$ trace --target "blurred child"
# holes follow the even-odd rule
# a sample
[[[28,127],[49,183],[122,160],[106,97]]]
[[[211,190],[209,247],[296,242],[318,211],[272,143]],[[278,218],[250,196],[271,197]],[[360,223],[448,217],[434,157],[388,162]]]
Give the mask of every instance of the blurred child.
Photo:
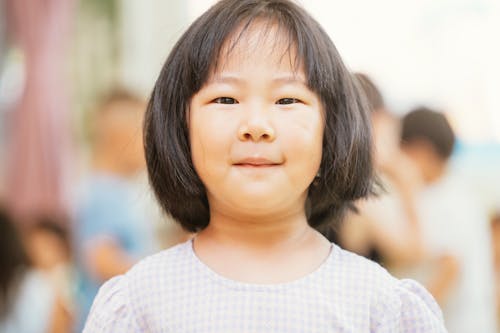
[[[65,317],[64,310],[51,284],[41,272],[32,265],[18,231],[6,211],[0,208],[0,332],[5,333],[67,333],[67,327],[61,326],[61,319]]]
[[[284,0],[225,0],[216,4],[192,24],[173,49],[156,83],[146,114],[145,141],[147,164],[151,183],[163,208],[188,230],[198,233],[193,239],[143,260],[125,274],[110,280],[100,289],[87,322],[85,332],[395,332],[445,332],[440,311],[429,294],[415,281],[395,279],[375,263],[343,250],[323,237],[315,228],[331,220],[338,221],[352,202],[371,193],[372,177],[370,130],[364,103],[331,40],[314,19],[292,2]]]
[[[490,233],[487,215],[480,206],[463,179],[449,172],[448,163],[454,147],[455,137],[452,128],[443,114],[434,110],[423,107],[411,111],[402,119],[401,146],[404,152],[415,165],[425,186],[418,194],[417,207],[423,235],[426,245],[437,260],[431,261],[415,272],[418,279],[424,283],[442,305],[445,319],[450,332],[463,333],[475,332],[496,333],[495,305],[493,283],[493,264]]]
[[[101,100],[91,118],[91,170],[88,176],[83,179],[83,185],[77,206],[76,223],[76,237],[75,241],[79,271],[78,301],[79,305],[78,331],[82,330],[84,321],[99,287],[106,280],[116,275],[124,273],[138,260],[157,249],[154,233],[154,224],[143,207],[143,194],[137,185],[137,177],[145,167],[141,127],[146,102],[126,90],[116,90]]]
[[[425,252],[422,242],[419,222],[416,213],[414,194],[416,184],[414,184],[416,170],[399,148],[399,121],[387,111],[382,95],[371,79],[367,75],[355,72],[354,76],[362,93],[366,96],[370,111],[374,141],[374,162],[379,178],[381,188],[377,196],[362,200],[356,203],[358,212],[349,214],[343,224],[339,228],[339,242],[345,248],[352,251],[384,264],[391,272],[404,277],[403,271],[421,259]]]
[[[70,236],[63,219],[44,217],[35,218],[32,223],[28,223],[24,235],[27,253],[34,267],[41,272],[51,285],[56,294],[61,306],[64,311],[64,316],[61,316],[59,326],[64,327],[63,331],[67,332],[71,331],[75,314],[75,277],[73,263],[72,247],[70,243]]]

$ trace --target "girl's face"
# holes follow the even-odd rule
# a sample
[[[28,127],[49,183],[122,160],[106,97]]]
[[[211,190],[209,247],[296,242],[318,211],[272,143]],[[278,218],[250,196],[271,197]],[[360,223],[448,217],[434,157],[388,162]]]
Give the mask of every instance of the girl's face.
[[[298,211],[303,212],[308,188],[318,171],[321,160],[324,123],[322,107],[319,97],[307,87],[306,76],[301,66],[295,66],[293,60],[295,56],[293,52],[285,53],[285,48],[277,42],[274,28],[263,29],[257,24],[247,30],[229,53],[223,48],[221,54],[229,54],[219,60],[220,65],[190,102],[189,121],[191,152],[195,169],[206,188],[211,211],[234,212],[253,215]]]

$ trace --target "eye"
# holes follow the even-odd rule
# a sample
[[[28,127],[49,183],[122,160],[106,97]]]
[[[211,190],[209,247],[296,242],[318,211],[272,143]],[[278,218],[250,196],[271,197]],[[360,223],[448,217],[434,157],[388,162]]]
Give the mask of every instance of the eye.
[[[238,104],[238,101],[236,99],[229,97],[220,97],[215,99],[211,102],[218,104]]]
[[[300,102],[300,100],[295,98],[281,98],[275,103],[277,104],[284,105],[298,103]]]

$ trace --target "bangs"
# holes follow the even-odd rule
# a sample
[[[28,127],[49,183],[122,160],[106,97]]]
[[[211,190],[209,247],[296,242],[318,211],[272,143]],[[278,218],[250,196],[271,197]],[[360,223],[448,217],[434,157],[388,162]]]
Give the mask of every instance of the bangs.
[[[228,8],[220,8],[211,15],[209,9],[208,15],[200,17],[193,26],[202,25],[209,28],[197,29],[198,35],[193,39],[192,50],[188,56],[190,67],[189,76],[193,79],[189,98],[201,89],[211,75],[220,70],[224,65],[225,59],[229,58],[235,48],[244,40],[252,39],[254,49],[247,50],[250,57],[253,52],[260,52],[259,45],[270,40],[272,44],[271,53],[280,52],[279,61],[288,61],[295,72],[303,70],[307,80],[308,87],[318,94],[330,79],[324,75],[333,69],[334,61],[328,53],[333,49],[336,54],[333,44],[325,45],[325,40],[330,40],[318,24],[307,16],[297,14],[293,4],[288,3],[289,7],[282,4],[270,4],[263,1],[261,4],[249,6],[235,4]],[[324,64],[329,68],[321,69],[318,64]],[[207,19],[211,19],[211,24],[206,24]],[[318,38],[317,33],[327,38]]]
[[[239,26],[236,31],[229,35],[218,50],[215,50],[216,57],[211,61],[210,74],[214,74],[224,68],[227,59],[233,56],[234,50],[242,44],[245,45],[245,61],[252,57],[254,53],[268,52],[269,59],[278,59],[276,64],[277,66],[286,60],[295,73],[304,69],[303,59],[298,55],[296,45],[296,35],[289,29],[281,24],[274,18],[268,18],[256,17],[247,19],[244,23]],[[270,49],[266,48],[270,46]]]

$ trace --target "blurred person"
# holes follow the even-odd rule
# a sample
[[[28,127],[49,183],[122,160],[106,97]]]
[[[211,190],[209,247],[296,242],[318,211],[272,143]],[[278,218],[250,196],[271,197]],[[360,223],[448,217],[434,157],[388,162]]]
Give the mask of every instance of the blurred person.
[[[85,319],[98,289],[103,282],[114,276],[125,272],[139,259],[157,249],[154,233],[154,224],[144,210],[143,193],[137,185],[137,179],[145,166],[141,128],[145,105],[142,99],[125,90],[116,90],[103,99],[97,107],[92,117],[91,173],[84,180],[83,188],[77,206],[76,241],[80,279],[78,291],[79,307],[78,330],[81,331]]]
[[[31,223],[26,223],[27,227],[23,230],[27,253],[34,267],[38,269],[46,278],[51,284],[53,289],[56,293],[62,307],[64,316],[60,316],[60,326],[64,328],[64,332],[71,331],[75,315],[75,278],[72,249],[69,232],[63,219],[52,217],[43,216],[43,217],[32,218]]]
[[[481,332],[492,333],[497,331],[495,311],[493,263],[487,214],[467,186],[466,182],[449,171],[448,165],[455,141],[455,135],[445,116],[441,112],[422,107],[411,111],[402,119],[401,146],[403,151],[415,165],[423,185],[417,195],[417,211],[422,228],[422,234],[426,245],[436,259],[423,263],[415,272],[415,278],[424,284],[442,306],[446,324],[450,332],[459,333]]]
[[[348,214],[345,222],[339,228],[338,241],[343,247],[383,264],[397,275],[401,270],[401,266],[409,265],[421,259],[424,251],[421,239],[419,224],[417,219],[413,193],[413,183],[415,170],[399,148],[399,122],[387,109],[382,95],[374,83],[366,74],[355,72],[354,76],[362,92],[366,97],[366,101],[370,109],[374,140],[374,163],[378,173],[381,187],[377,196],[360,201],[356,203],[357,212]]]
[[[65,317],[64,309],[52,286],[43,274],[32,263],[28,255],[19,232],[7,212],[0,207],[0,333],[66,333],[68,328],[61,324]]]

